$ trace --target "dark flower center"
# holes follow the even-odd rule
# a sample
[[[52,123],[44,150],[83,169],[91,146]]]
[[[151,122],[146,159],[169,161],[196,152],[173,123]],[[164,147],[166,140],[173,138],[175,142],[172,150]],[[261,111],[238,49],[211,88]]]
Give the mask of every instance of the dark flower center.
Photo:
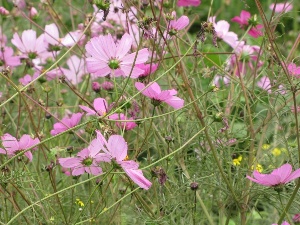
[[[31,59],[35,59],[37,57],[37,53],[33,52],[29,52],[31,53],[28,53],[28,57]]]
[[[151,102],[154,106],[158,106],[162,103],[161,102],[160,100],[152,99]]]

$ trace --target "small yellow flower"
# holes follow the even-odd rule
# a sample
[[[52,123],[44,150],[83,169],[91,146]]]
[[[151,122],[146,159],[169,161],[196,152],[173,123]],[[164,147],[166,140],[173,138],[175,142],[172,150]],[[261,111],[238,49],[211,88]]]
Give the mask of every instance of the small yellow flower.
[[[242,160],[242,156],[237,157],[239,158],[233,159],[233,165],[235,166],[239,166],[240,165]]]
[[[274,148],[272,151],[272,153],[275,157],[281,155],[281,149],[277,148]]]
[[[256,164],[256,168],[255,171],[256,170],[261,173],[263,170],[263,168],[261,164]],[[251,170],[254,170],[254,167],[253,165],[251,168]]]
[[[270,145],[268,144],[263,144],[262,147],[263,150],[268,150],[270,147]]]
[[[85,206],[84,205],[84,203],[78,198],[77,198],[75,203],[81,207]]]

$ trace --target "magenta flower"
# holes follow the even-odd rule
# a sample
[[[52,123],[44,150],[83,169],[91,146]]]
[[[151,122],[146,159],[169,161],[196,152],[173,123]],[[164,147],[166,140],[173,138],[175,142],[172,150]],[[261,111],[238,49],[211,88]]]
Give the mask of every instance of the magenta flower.
[[[40,142],[38,138],[32,139],[29,134],[28,136],[27,134],[22,136],[19,141],[14,137],[11,135],[7,133],[1,137],[3,148],[5,149],[0,148],[0,154],[5,154],[9,156],[12,156],[18,154],[20,151],[25,150],[39,143]],[[31,161],[32,161],[32,153],[29,151],[27,151],[23,154]]]
[[[139,166],[138,163],[132,160],[127,160],[128,157],[127,154],[128,147],[126,142],[122,136],[118,135],[111,135],[107,142],[102,134],[98,131],[96,131],[97,135],[98,144],[94,144],[101,148],[106,154],[106,155],[109,160],[110,161],[114,160],[118,165],[120,165],[127,175],[139,186],[144,189],[148,190],[152,184],[151,182],[144,177],[142,170],[138,169]]]
[[[8,15],[9,15],[9,11],[7,9],[2,6],[0,6],[0,14],[5,16]]]
[[[78,106],[88,114],[85,115],[89,116],[93,115],[94,116],[105,116],[108,111],[108,106],[107,101],[103,98],[96,98],[93,103],[94,109],[92,109],[86,106],[80,105]]]
[[[142,94],[152,99],[152,103],[156,106],[163,102],[167,103],[167,104],[176,109],[182,108],[184,104],[184,100],[179,98],[175,96],[173,96],[177,94],[177,91],[173,89],[169,90],[166,90],[162,91],[159,85],[155,82],[151,83],[144,91],[145,86],[143,83],[137,82],[136,81],[135,86],[138,90],[142,92]]]
[[[187,6],[198,6],[202,3],[201,2],[200,0],[178,0],[177,5],[178,6],[184,6],[182,7]]]
[[[290,74],[291,75],[297,77],[295,78],[300,78],[300,66],[297,67],[296,64],[292,63],[290,63],[287,68]]]
[[[284,2],[286,3],[277,3],[276,6],[276,8],[274,3],[272,3],[269,7],[269,9],[272,10],[274,9],[275,6],[275,9],[274,11],[277,13],[289,12],[290,11],[294,8],[293,7],[292,3]]]
[[[295,214],[292,219],[293,219],[294,224],[295,223],[299,223],[300,221],[300,213],[296,214]]]
[[[65,131],[75,126],[80,122],[81,118],[83,115],[83,113],[75,113],[70,116],[67,115],[67,116],[63,118],[60,122],[55,123],[53,127],[53,130],[50,131],[51,135],[56,135]]]
[[[108,161],[108,160],[104,153],[100,153],[100,150],[97,144],[98,142],[95,138],[88,147],[82,150],[78,153],[76,157],[59,158],[58,160],[61,166],[65,168],[70,168],[72,176],[78,176],[85,173],[85,172],[94,175],[98,175],[102,173],[102,168],[98,164],[102,161]]]
[[[126,121],[118,122],[117,120],[116,124],[118,128],[119,127],[121,129],[130,130],[134,129],[137,125],[135,122],[131,121],[125,122]],[[120,114],[114,114],[110,116],[109,115],[109,119],[118,120],[133,120],[133,119],[131,116],[129,119],[122,113]]]
[[[16,33],[13,35],[13,39],[11,41],[13,45],[14,45],[23,53],[22,56],[26,58],[34,59],[38,57],[41,58],[45,58],[47,54],[47,44],[44,43],[44,34],[40,35],[37,39],[36,36],[36,31],[32,30],[24,30],[21,37]]]
[[[149,54],[146,48],[139,50],[136,58],[136,53],[127,54],[132,46],[132,39],[129,34],[125,33],[117,45],[110,34],[106,36],[100,35],[102,36],[92,38],[86,45],[86,50],[91,56],[86,59],[88,72],[89,72],[98,77],[103,77],[109,75],[113,77],[117,77],[122,76],[127,77],[136,78],[145,71],[141,69],[136,67],[133,63],[140,64],[146,62]]]
[[[231,21],[239,23],[241,28],[245,28],[249,26],[251,26],[250,30],[249,30],[248,34],[253,37],[256,38],[263,35],[262,34],[261,30],[263,27],[263,25],[257,23],[256,18],[251,18],[251,14],[248,11],[242,10],[240,14],[240,16],[235,16]]]
[[[257,171],[254,171],[253,174],[254,178],[247,176],[247,178],[256,183],[266,186],[270,187],[274,187],[288,183],[293,180],[300,177],[300,169],[295,170],[297,171],[292,172],[292,166],[289,164],[285,164],[280,167],[272,171],[271,174],[262,174]]]
[[[141,79],[146,77],[149,76],[149,75],[154,73],[158,68],[158,64],[153,63],[151,64],[139,64],[135,66],[145,71],[141,74],[140,74],[138,78]]]

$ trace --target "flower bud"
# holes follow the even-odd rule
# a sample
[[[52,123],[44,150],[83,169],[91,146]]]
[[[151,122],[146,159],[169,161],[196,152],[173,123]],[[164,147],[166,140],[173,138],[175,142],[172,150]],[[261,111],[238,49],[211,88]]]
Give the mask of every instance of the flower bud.
[[[4,16],[5,16],[9,15],[9,11],[2,6],[0,8],[0,14]]]
[[[29,17],[33,19],[37,19],[38,17],[38,12],[35,7],[31,7],[29,13]]]
[[[104,90],[108,91],[112,91],[114,88],[114,84],[112,82],[106,81],[102,83],[101,86]]]
[[[100,84],[97,82],[93,82],[92,85],[93,92],[94,91],[97,93],[99,93],[101,88]]]
[[[196,182],[192,182],[190,185],[191,190],[195,191],[196,190],[198,189],[198,183]]]

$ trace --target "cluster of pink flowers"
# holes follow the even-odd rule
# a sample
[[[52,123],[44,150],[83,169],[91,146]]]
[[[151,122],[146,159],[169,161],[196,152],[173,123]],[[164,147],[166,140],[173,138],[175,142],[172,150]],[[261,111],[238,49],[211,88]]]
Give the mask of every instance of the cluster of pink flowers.
[[[59,158],[58,160],[61,166],[65,168],[70,168],[72,176],[77,176],[86,173],[97,175],[102,174],[102,169],[100,166],[100,162],[111,162],[113,165],[116,164],[120,166],[132,181],[142,188],[147,190],[152,186],[151,182],[144,177],[142,170],[138,169],[139,166],[138,163],[132,160],[128,160],[128,147],[126,142],[122,136],[118,135],[112,135],[107,141],[104,137],[99,131],[96,131],[97,137],[93,140],[91,142],[89,146],[78,153],[76,157]]]

